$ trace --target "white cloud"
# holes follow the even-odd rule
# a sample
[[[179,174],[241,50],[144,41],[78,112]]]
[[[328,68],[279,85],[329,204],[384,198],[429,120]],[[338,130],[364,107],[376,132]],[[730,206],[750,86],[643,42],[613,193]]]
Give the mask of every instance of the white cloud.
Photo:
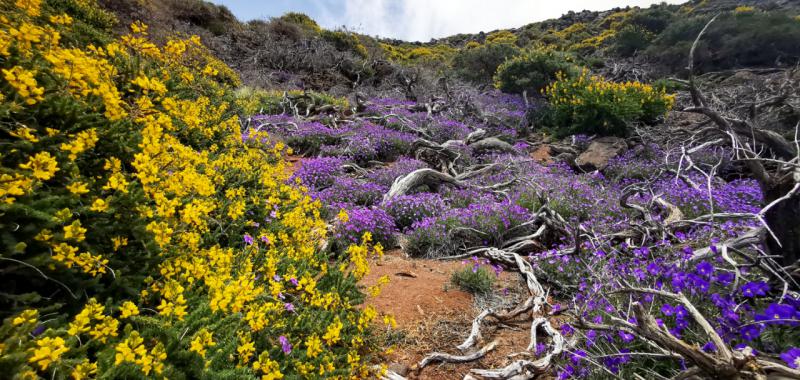
[[[344,0],[344,14],[335,16],[328,13],[323,18],[322,23],[332,26],[343,25],[362,33],[408,40],[426,41],[432,38],[438,38],[460,33],[472,33],[519,26],[532,22],[558,17],[570,10],[602,10],[630,5],[645,7],[661,1],[645,0]],[[669,3],[681,3],[685,0],[668,0]]]

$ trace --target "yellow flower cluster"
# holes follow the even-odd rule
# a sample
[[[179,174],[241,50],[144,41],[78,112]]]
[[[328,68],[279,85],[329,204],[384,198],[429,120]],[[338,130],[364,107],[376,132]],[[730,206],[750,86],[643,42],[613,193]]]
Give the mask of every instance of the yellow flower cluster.
[[[600,98],[619,103],[625,97],[635,96],[642,105],[658,102],[663,102],[665,106],[665,111],[672,107],[676,96],[666,94],[664,90],[657,90],[653,86],[636,81],[620,82],[608,81],[599,76],[589,75],[588,70],[584,69],[580,76],[574,79],[569,79],[562,73],[557,74],[557,81],[546,87],[543,91],[554,105],[562,104],[581,105],[589,101]]]
[[[325,333],[322,338],[329,346],[339,342],[341,330],[343,326],[342,322],[337,318],[332,324],[328,326]]]
[[[35,17],[40,15],[41,0],[16,0],[15,5],[26,12],[28,16]]]
[[[579,133],[613,135],[625,135],[631,123],[651,123],[666,114],[674,104],[675,97],[666,93],[664,89],[657,89],[650,85],[638,82],[613,82],[590,74],[585,68],[579,76],[568,77],[562,73],[557,74],[558,80],[543,89],[543,93],[547,96],[554,109],[554,118],[560,127],[568,133]]]
[[[138,308],[133,302],[129,301],[125,301],[121,307],[120,308],[120,313],[121,311],[120,318],[123,319],[129,318],[132,316],[140,315],[138,314],[140,313]]]
[[[98,304],[96,300],[92,297],[81,312],[75,316],[73,322],[69,325],[68,334],[76,336],[88,332],[92,339],[96,339],[102,343],[105,343],[109,337],[116,337],[118,334],[119,321],[112,317],[103,314],[103,306]]]
[[[198,354],[205,359],[207,348],[215,346],[216,344],[213,340],[212,333],[204,328],[199,331],[191,342],[189,350]]]
[[[44,57],[53,67],[53,72],[68,81],[68,89],[72,95],[81,98],[92,96],[102,99],[105,109],[105,115],[111,120],[118,120],[126,116],[128,112],[124,109],[122,100],[113,79],[116,74],[116,67],[103,57],[102,49],[97,49],[97,53],[88,53],[79,49],[54,48],[50,50]]]
[[[59,169],[58,164],[54,157],[50,153],[45,151],[46,152],[39,152],[32,157],[25,163],[19,165],[20,169],[28,170],[32,171],[32,177],[45,181],[51,179]]]
[[[49,18],[49,19],[52,24],[63,25],[71,25],[73,21],[73,18],[66,14],[63,14],[59,15],[54,15]]]
[[[24,311],[14,318],[12,320],[12,325],[17,326],[25,324],[35,324],[38,319],[38,310],[29,309]]]
[[[145,94],[151,91],[155,92],[159,95],[163,95],[167,92],[167,88],[162,82],[155,78],[149,78],[146,76],[141,75],[130,82],[144,90]]]
[[[379,244],[374,245],[370,251],[372,236],[370,232],[365,232],[362,238],[362,243],[359,245],[352,245],[346,250],[350,261],[351,273],[355,278],[360,279],[364,277],[369,271],[368,257],[370,254],[379,258],[383,256],[383,247]],[[345,271],[346,269],[344,263],[340,270]]]
[[[90,362],[89,360],[85,360],[74,367],[76,368],[72,371],[71,376],[73,380],[79,380],[90,379],[94,378],[97,373],[98,368],[97,363]]]
[[[260,354],[258,359],[253,365],[253,369],[262,373],[261,380],[276,380],[281,379],[285,376],[281,372],[279,363],[271,359],[270,359],[268,351],[265,351]]]
[[[6,204],[11,204],[15,202],[16,198],[24,195],[32,189],[33,185],[33,179],[17,174],[12,175],[8,174],[0,174],[0,200]]]
[[[157,308],[160,314],[164,316],[171,317],[173,316],[181,321],[187,313],[186,310],[186,301],[183,294],[184,288],[179,282],[172,280],[167,282],[161,293],[163,298]]]
[[[33,105],[43,100],[44,88],[38,86],[35,76],[36,73],[26,70],[19,66],[13,66],[10,70],[2,69],[3,77],[17,92],[17,93],[27,105]]]
[[[99,139],[96,129],[92,128],[87,130],[82,131],[75,135],[71,142],[62,143],[60,147],[62,151],[70,152],[68,158],[71,160],[75,160],[79,154],[93,148]]]
[[[23,139],[32,143],[35,143],[39,141],[38,137],[35,134],[35,130],[29,127],[23,125],[14,130],[10,131],[10,135],[18,138]]]
[[[137,331],[133,331],[125,340],[116,345],[115,350],[116,351],[114,364],[119,365],[125,363],[132,363],[138,366],[145,375],[149,375],[152,370],[157,374],[162,374],[164,367],[163,362],[167,357],[163,344],[159,343],[155,345],[152,349],[148,351],[144,344],[144,340]]]
[[[28,362],[37,365],[40,369],[45,370],[53,363],[58,361],[63,354],[70,350],[65,345],[66,342],[62,338],[58,337],[53,338],[47,337],[36,340],[36,346],[32,351],[32,355],[28,358]]]
[[[63,264],[68,268],[75,266],[81,268],[83,272],[95,276],[106,273],[106,267],[108,260],[99,255],[93,255],[87,252],[78,253],[79,249],[66,243],[62,243],[52,246],[53,252],[52,259]]]
[[[23,57],[28,58],[32,57],[34,53],[34,48],[57,45],[60,39],[60,34],[56,30],[49,26],[43,27],[38,26],[25,21],[18,23],[14,23],[12,19],[9,19],[4,16],[0,18],[0,25],[4,26],[4,30],[0,31],[0,53],[4,56],[11,56],[11,47],[15,47]]]

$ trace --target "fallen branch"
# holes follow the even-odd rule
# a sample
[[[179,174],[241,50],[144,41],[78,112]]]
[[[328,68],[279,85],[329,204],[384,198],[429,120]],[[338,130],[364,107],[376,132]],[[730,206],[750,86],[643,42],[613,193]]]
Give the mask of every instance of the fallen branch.
[[[518,154],[519,152],[510,144],[497,138],[493,137],[489,137],[474,142],[468,145],[477,153],[483,153],[493,151],[497,151],[505,153]]]
[[[424,185],[431,187],[435,192],[440,185],[447,184],[457,187],[461,187],[465,186],[462,182],[447,174],[428,168],[422,168],[414,171],[404,176],[397,178],[388,192],[383,197],[384,202],[399,196],[404,195],[417,188]]]
[[[473,361],[481,358],[496,347],[497,343],[496,340],[491,342],[479,350],[465,355],[454,355],[436,352],[428,355],[417,364],[417,368],[421,369],[434,362],[461,363]]]

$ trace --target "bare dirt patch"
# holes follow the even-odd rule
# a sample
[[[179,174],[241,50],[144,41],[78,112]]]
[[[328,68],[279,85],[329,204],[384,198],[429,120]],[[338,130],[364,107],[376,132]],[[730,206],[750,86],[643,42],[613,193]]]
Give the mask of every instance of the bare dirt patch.
[[[390,283],[384,286],[379,296],[369,298],[366,303],[372,305],[380,312],[392,314],[398,322],[398,327],[403,328],[412,326],[417,322],[427,319],[432,316],[446,315],[451,313],[462,314],[472,310],[472,295],[454,288],[450,283],[451,274],[463,266],[459,261],[443,261],[406,258],[399,250],[386,252],[383,259],[372,261],[370,273],[361,281],[365,285],[374,285],[381,276],[388,275],[390,279]]]
[[[534,159],[537,162],[545,164],[549,164],[553,162],[553,160],[550,145],[545,144],[538,147],[537,149],[530,153],[530,157]]]
[[[294,174],[302,165],[303,157],[294,155],[287,155],[285,159],[289,162],[285,167],[286,173],[290,175]]]
[[[415,364],[432,352],[444,352],[454,354],[461,354],[456,348],[469,334],[472,321],[482,308],[511,303],[523,296],[520,292],[525,291],[517,273],[503,272],[496,282],[495,295],[488,297],[477,297],[453,287],[450,283],[451,273],[464,267],[460,261],[444,261],[407,258],[401,251],[395,250],[386,253],[385,258],[371,262],[371,273],[362,280],[364,286],[373,285],[382,275],[388,275],[391,280],[377,297],[368,298],[367,304],[372,305],[380,312],[394,315],[399,325],[394,331],[386,333],[383,340],[389,351],[381,360],[410,379],[461,379],[473,368],[500,368],[521,357],[508,355],[525,351],[530,339],[530,319],[517,321],[503,326],[486,323],[482,330],[484,338],[479,347],[497,339],[497,347],[483,358],[472,362],[460,364],[432,364],[419,371],[415,371]]]

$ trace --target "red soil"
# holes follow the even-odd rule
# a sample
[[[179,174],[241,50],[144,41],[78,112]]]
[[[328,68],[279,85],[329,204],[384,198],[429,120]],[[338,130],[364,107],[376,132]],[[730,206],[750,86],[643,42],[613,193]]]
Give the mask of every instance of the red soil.
[[[529,341],[529,321],[500,328],[488,323],[481,329],[485,340],[478,344],[482,346],[496,339],[498,343],[496,349],[480,360],[462,364],[432,364],[420,371],[415,370],[415,364],[432,352],[445,352],[453,354],[462,354],[455,348],[468,336],[473,318],[480,312],[473,304],[473,295],[454,288],[450,283],[451,273],[464,267],[460,261],[444,261],[407,258],[400,250],[388,251],[383,259],[372,261],[370,274],[360,282],[365,286],[373,285],[380,276],[389,275],[390,283],[385,285],[379,297],[369,297],[366,303],[375,307],[381,313],[393,314],[398,323],[396,331],[402,337],[391,342],[391,352],[385,355],[381,360],[395,368],[405,368],[409,373],[403,373],[408,379],[461,379],[473,368],[500,368],[510,363],[509,354],[524,351]],[[517,273],[502,273],[497,282],[498,288],[522,286]]]
[[[443,261],[405,258],[399,250],[389,251],[381,260],[373,261],[368,275],[362,280],[362,284],[367,285],[375,284],[379,278],[385,275],[389,276],[390,282],[384,286],[379,296],[369,298],[367,304],[374,305],[379,312],[392,314],[397,321],[399,328],[406,328],[423,319],[427,316],[447,314],[454,312],[463,313],[472,309],[472,296],[468,293],[453,288],[450,284],[450,275],[463,265],[457,261]]]

